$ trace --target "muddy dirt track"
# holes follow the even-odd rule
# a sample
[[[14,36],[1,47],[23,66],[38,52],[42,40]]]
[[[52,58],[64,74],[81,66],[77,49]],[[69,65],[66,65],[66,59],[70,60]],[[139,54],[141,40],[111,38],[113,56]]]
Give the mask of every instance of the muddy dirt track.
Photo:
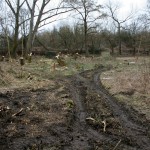
[[[110,95],[108,91],[104,88],[99,80],[99,77],[102,71],[106,69],[102,66],[94,70],[84,72],[73,76],[69,78],[57,79],[53,87],[36,90],[29,89],[24,91],[17,91],[2,93],[0,95],[0,135],[0,149],[5,150],[81,150],[150,150],[150,121],[146,119],[143,114],[139,114],[131,107],[117,101],[114,97]]]

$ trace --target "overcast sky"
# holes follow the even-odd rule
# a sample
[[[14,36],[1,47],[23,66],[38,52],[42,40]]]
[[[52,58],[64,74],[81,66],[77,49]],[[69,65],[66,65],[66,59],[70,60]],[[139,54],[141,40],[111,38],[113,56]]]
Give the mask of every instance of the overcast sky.
[[[146,1],[148,0],[120,0],[118,1],[122,2],[122,6],[126,9],[127,9],[131,6],[134,6],[132,7],[139,9],[143,9],[146,5]],[[112,1],[113,1],[114,0],[112,0]]]
[[[127,16],[130,12],[131,14],[131,10],[134,14],[135,13],[139,12],[138,13],[146,8],[146,2],[147,0],[96,0],[103,5],[107,4],[109,1],[112,3],[114,3],[114,5],[119,5],[119,9],[120,7],[119,11],[122,15],[123,16]]]
[[[132,6],[135,11],[141,10],[144,10],[146,7],[146,1],[148,0],[119,0],[122,1],[122,8],[123,6],[124,10],[129,11],[130,8],[131,10]]]
[[[146,4],[147,0],[96,0],[98,4],[104,5],[108,3],[109,1],[115,5],[117,5],[115,4],[119,5],[119,9],[118,13],[119,13],[118,17],[121,17],[118,19],[123,19],[127,17],[130,13],[131,15],[131,12],[136,15],[146,8]],[[73,18],[72,20],[70,17],[70,20],[67,16],[67,21],[65,20],[64,19],[61,23],[61,25],[66,24],[72,23]],[[60,24],[59,22],[55,22],[54,24],[53,22],[53,26],[51,23],[52,26],[50,27],[55,26],[59,26]],[[66,14],[65,14],[62,16],[66,16]],[[56,3],[57,0],[55,0]]]

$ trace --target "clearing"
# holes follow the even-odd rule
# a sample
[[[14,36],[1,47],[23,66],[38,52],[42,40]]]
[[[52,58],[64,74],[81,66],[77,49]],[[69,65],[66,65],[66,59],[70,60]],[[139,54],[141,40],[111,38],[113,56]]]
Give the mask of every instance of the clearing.
[[[111,150],[150,150],[150,144],[150,83],[150,66],[149,58],[140,58],[137,60],[134,58],[113,58],[105,54],[103,57],[92,57],[86,58],[81,56],[75,60],[73,57],[65,57],[66,66],[62,67],[58,66],[56,61],[41,57],[33,59],[32,63],[27,63],[21,68],[18,62],[14,61],[13,63],[5,62],[1,62],[1,68],[0,81],[1,85],[0,100],[0,149],[3,150]],[[54,68],[54,63],[56,63],[56,68]]]

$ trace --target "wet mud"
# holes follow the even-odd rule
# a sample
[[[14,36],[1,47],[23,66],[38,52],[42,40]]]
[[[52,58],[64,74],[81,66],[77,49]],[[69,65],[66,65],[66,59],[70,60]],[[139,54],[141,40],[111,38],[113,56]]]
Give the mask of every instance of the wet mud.
[[[19,91],[9,91],[4,93],[0,93],[0,149],[5,150],[13,149],[20,150],[93,150],[150,150],[150,121],[146,119],[144,115],[138,113],[131,107],[117,101],[104,87],[101,82],[99,77],[101,73],[107,69],[101,66],[93,70],[83,72],[67,78],[60,79],[56,79],[54,86],[36,90],[30,89]]]

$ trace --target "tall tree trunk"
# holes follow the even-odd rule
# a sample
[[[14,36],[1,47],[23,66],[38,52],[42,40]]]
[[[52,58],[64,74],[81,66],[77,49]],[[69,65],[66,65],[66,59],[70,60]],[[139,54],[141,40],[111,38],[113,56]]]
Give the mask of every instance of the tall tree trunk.
[[[137,55],[136,54],[136,41],[137,40],[133,39],[133,56]]]
[[[111,50],[111,54],[113,57],[114,53],[114,47],[112,45]]]
[[[17,57],[16,56],[18,45],[18,40],[19,28],[18,19],[20,18],[16,18],[15,31],[13,45],[12,52],[11,52],[13,57]]]
[[[121,29],[120,24],[119,22],[118,24],[118,40],[119,48],[119,52],[120,56],[122,53],[121,40],[121,34],[120,27]]]
[[[6,29],[6,38],[8,51],[8,55],[9,61],[12,61],[11,57],[10,44],[8,34]]]
[[[28,54],[32,52],[32,48],[33,44],[34,40],[33,42],[34,38],[34,34],[33,36],[34,30],[33,32],[34,24],[34,14],[36,2],[35,3],[33,2],[32,10],[31,8],[30,11],[31,15],[30,24],[29,33],[27,43],[27,47],[26,45],[27,51],[26,49],[25,54],[26,58]]]
[[[30,10],[31,15],[30,24],[30,29],[28,38],[27,43],[27,49],[26,53],[27,51],[26,55],[27,57],[27,53],[31,53],[32,51],[34,41],[36,32],[37,32],[39,24],[40,24],[40,21],[42,17],[44,8],[49,2],[49,0],[46,2],[44,1],[46,0],[43,0],[42,6],[41,6],[38,17],[36,21],[35,26],[34,25],[34,16],[36,4],[37,0],[34,0],[32,7],[32,10],[28,4],[28,6]]]
[[[85,52],[87,57],[89,54],[88,46],[87,46],[87,22],[86,21],[84,22],[84,48],[85,48]],[[86,20],[86,19],[85,19]]]
[[[32,42],[33,44],[33,34],[31,33],[30,32],[28,37],[27,44],[26,48],[27,46],[27,48],[25,56],[26,55],[27,57],[27,53],[28,54],[32,52],[32,46],[33,48]]]

